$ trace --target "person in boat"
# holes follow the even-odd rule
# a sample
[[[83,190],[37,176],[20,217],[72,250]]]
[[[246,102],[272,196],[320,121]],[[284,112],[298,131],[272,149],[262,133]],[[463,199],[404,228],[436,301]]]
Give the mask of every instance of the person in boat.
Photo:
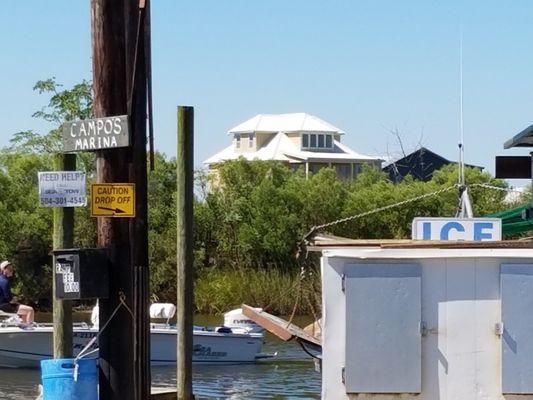
[[[8,261],[4,261],[0,263],[0,311],[19,315],[25,323],[33,323],[34,319],[34,309],[30,306],[19,304],[13,301],[13,297],[11,291],[11,286],[10,279],[13,275],[13,265]]]

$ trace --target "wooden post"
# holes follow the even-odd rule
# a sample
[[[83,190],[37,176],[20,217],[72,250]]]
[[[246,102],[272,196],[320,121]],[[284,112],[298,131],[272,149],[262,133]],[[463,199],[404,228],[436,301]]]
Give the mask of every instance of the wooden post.
[[[129,219],[129,240],[131,248],[131,260],[133,271],[133,305],[132,309],[134,314],[134,364],[133,369],[135,392],[135,399],[141,400],[148,399],[150,395],[150,346],[149,289],[148,230],[147,181],[147,137],[146,132],[147,110],[147,93],[146,52],[149,42],[149,26],[145,22],[149,17],[149,1],[145,2],[143,10],[139,8],[139,0],[127,0],[126,5],[127,31],[126,64],[133,66],[131,73],[127,78],[127,89],[131,96],[129,103],[132,146],[131,151],[131,162],[129,166],[129,182],[135,183],[135,218]]]
[[[57,300],[55,290],[55,273],[52,273],[53,279],[53,351],[54,358],[71,358],[73,355],[73,347],[72,306],[72,300]],[[74,214],[74,207],[53,207],[53,249],[69,248],[73,248]],[[54,158],[54,169],[57,171],[74,171],[76,168],[76,158],[75,154],[57,154]]]
[[[182,400],[189,400],[194,398],[192,388],[192,358],[193,336],[193,273],[192,269],[194,264],[193,255],[193,147],[194,125],[194,109],[190,107],[179,106],[177,112],[178,127],[177,162],[177,399]]]
[[[126,63],[126,11],[125,2],[131,0],[91,0],[91,7],[93,82],[94,97],[93,106],[94,117],[99,117],[128,114],[128,82],[131,78],[133,66]],[[135,399],[133,358],[134,352],[134,333],[132,317],[125,309],[121,309],[115,315],[99,338],[100,400]],[[120,303],[119,294],[124,293],[126,303],[131,309],[133,300],[133,277],[129,236],[129,221],[124,218],[99,217],[97,222],[98,236],[98,246],[111,249],[111,264],[109,298],[100,300],[100,327],[104,326]],[[96,156],[97,182],[128,182],[131,159],[131,152],[129,148],[97,151]],[[128,39],[136,40],[134,35]]]

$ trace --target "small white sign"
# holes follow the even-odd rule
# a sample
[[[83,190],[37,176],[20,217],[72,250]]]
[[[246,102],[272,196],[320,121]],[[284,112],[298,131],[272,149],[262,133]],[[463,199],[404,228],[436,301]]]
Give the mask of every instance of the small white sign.
[[[502,228],[501,219],[495,218],[426,218],[420,217],[414,219],[412,225],[412,240],[419,240],[459,241],[500,241],[502,236]]]
[[[86,189],[86,176],[84,171],[51,171],[49,172],[38,172],[39,192],[40,205],[46,207],[69,207],[86,206],[87,202]]]

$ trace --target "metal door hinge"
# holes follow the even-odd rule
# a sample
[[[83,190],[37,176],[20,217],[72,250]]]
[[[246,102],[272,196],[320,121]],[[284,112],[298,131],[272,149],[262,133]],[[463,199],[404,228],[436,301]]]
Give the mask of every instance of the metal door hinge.
[[[345,374],[345,367],[342,367],[341,370],[341,379],[343,384],[345,384],[346,377]]]
[[[495,334],[499,336],[502,336],[504,333],[504,324],[503,322],[499,322],[495,324]]]
[[[341,289],[344,294],[346,290],[346,275],[344,274],[342,274],[341,279],[342,279],[341,284]]]
[[[428,332],[427,325],[425,321],[420,321],[419,326],[419,331],[421,336],[427,336]]]

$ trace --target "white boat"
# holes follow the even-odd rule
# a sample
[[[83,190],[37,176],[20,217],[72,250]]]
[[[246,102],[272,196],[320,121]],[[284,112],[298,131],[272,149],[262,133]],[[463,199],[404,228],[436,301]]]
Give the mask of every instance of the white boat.
[[[248,326],[249,322],[245,322],[240,326],[226,326],[209,328],[195,326],[193,330],[193,364],[224,364],[251,363],[260,358],[269,357],[261,352],[264,337],[263,333],[259,332],[257,326]],[[29,327],[22,324],[15,314],[0,314],[0,341],[0,367],[19,368],[38,368],[40,360],[53,358],[52,344],[53,330],[52,324],[35,324]],[[167,323],[151,323],[151,366],[175,365],[176,361],[176,327],[169,324],[167,319]],[[75,325],[73,329],[73,343],[75,356],[87,346],[91,339],[97,335],[99,330],[96,324],[92,325],[81,323]],[[97,342],[92,348],[83,352],[89,357],[98,357]],[[168,314],[160,312],[157,317],[165,316],[169,319]],[[232,316],[239,313],[234,309]],[[247,318],[243,316],[242,321]]]

